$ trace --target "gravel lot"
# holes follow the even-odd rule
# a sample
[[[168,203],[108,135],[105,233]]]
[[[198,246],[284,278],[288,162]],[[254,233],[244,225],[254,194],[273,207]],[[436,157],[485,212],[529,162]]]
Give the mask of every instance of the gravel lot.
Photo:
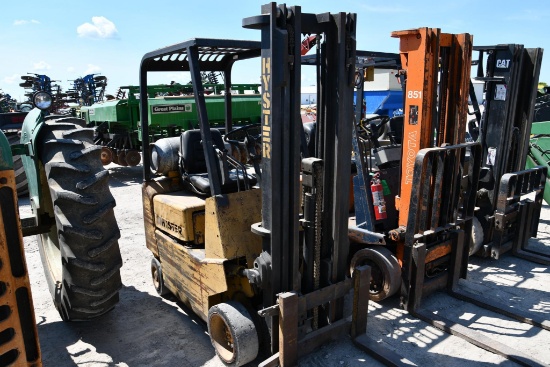
[[[157,295],[152,285],[149,268],[151,255],[145,246],[141,201],[141,167],[122,167],[110,165],[111,189],[117,201],[115,211],[122,235],[119,242],[124,263],[121,273],[124,286],[120,293],[120,303],[114,310],[98,320],[88,323],[66,323],[61,320],[53,305],[46,283],[35,238],[30,236],[24,240],[44,366],[224,366],[217,358],[211,345],[205,324],[188,309],[174,299],[163,299]],[[446,334],[413,317],[398,307],[396,298],[382,304],[370,302],[367,334],[381,345],[400,354],[420,366],[514,366],[513,362],[474,346],[457,337]],[[506,255],[498,261],[476,258],[471,259],[469,279],[461,283],[462,287],[521,309],[543,314],[550,320],[550,268]],[[550,332],[515,321],[442,294],[435,294],[424,301],[425,308],[443,314],[454,322],[469,327],[536,358],[546,364],[550,364]],[[323,346],[314,353],[301,359],[300,366],[381,366],[376,361],[354,346],[350,337]],[[550,209],[545,205],[539,227],[538,239],[530,239],[533,244],[550,254]],[[22,218],[30,215],[29,200],[25,198],[19,202]],[[255,366],[261,361],[249,365]]]

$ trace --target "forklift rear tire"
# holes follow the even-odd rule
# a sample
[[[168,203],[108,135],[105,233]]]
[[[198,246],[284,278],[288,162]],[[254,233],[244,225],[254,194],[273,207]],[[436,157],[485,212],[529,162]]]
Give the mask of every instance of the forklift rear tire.
[[[246,308],[241,303],[233,301],[229,301],[215,305],[210,308],[208,315],[208,329],[211,341],[215,349],[216,353],[225,365],[230,366],[241,366],[252,361],[257,357],[259,350],[259,341],[255,325],[252,318]]]
[[[393,295],[399,290],[401,283],[401,268],[394,254],[386,248],[377,246],[378,247],[366,248],[362,249],[356,252],[351,260],[350,269],[352,273],[355,268],[362,265],[369,265],[371,268],[370,295],[370,300],[377,302],[381,301]]]
[[[54,221],[49,232],[37,235],[40,253],[48,285],[55,305],[64,321],[82,321],[92,319],[106,313],[114,308],[119,299],[119,291],[122,286],[120,272],[122,261],[118,243],[120,232],[114,214],[115,200],[111,194],[108,183],[108,172],[103,167],[100,160],[101,147],[93,144],[93,130],[80,127],[78,122],[68,118],[56,118],[45,121],[38,138],[38,152],[40,160],[43,202],[39,210]]]
[[[151,272],[153,284],[158,294],[162,297],[166,296],[171,292],[165,287],[162,270],[162,267],[159,260],[153,257],[151,261]]]

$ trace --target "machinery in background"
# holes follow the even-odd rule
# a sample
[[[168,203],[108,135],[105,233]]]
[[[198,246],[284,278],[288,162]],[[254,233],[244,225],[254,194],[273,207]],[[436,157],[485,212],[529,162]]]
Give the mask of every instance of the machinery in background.
[[[529,150],[526,162],[526,168],[529,169],[538,166],[546,167],[546,177],[544,181],[544,189],[543,197],[546,202],[550,204],[550,169],[549,165],[550,159],[550,121],[544,121],[542,122],[533,122],[531,129],[531,137],[529,141]]]
[[[5,135],[8,140],[10,145],[18,144],[20,139],[19,134],[20,133],[23,121],[27,113],[33,107],[29,104],[18,104],[16,100],[12,99],[9,94],[3,94],[0,89],[0,129]],[[27,180],[22,163],[21,159],[19,155],[14,155],[10,161],[11,163],[12,161],[15,174],[16,184],[16,188],[18,195],[24,195],[28,193]]]
[[[51,111],[57,113],[62,109],[65,108],[67,94],[62,92],[61,88],[58,84],[54,84],[55,80],[51,80],[49,76],[42,74],[29,73],[29,75],[20,76],[23,82],[18,85],[26,89],[25,95],[31,105],[34,100],[34,95],[39,92],[45,92],[52,96],[52,100]]]
[[[547,175],[545,183],[544,200],[550,204],[550,169],[549,165],[550,159],[550,87],[546,86],[539,91],[538,96],[535,103],[533,123],[531,127],[531,137],[529,143],[529,151],[526,163],[526,168],[532,168],[538,165],[543,166],[547,168]]]
[[[140,152],[142,146],[139,105],[139,86],[122,86],[117,94],[127,98],[109,100],[80,108],[81,117],[86,121],[88,127],[93,127],[96,132],[94,140],[95,144],[102,146],[102,161],[105,166],[112,162],[124,166],[134,166],[140,163],[141,159]],[[152,107],[149,112],[149,144],[159,139],[179,136],[183,131],[197,128],[199,123],[198,107],[195,103],[192,85],[185,85],[174,83],[170,85],[154,85],[148,86],[147,93]],[[260,123],[260,96],[258,90],[259,84],[233,84],[227,80],[222,84],[204,84],[207,104],[207,108],[212,126],[219,127],[224,127],[226,96],[233,93],[230,106],[233,124],[242,126],[252,123]],[[206,76],[201,74],[201,79],[218,81],[211,72]]]
[[[95,74],[89,74],[85,76],[78,78],[73,81],[73,85],[71,89],[67,90],[66,96],[68,97],[67,102],[77,103],[81,106],[89,106],[95,103],[102,102],[105,96],[105,89],[107,85],[107,77]]]
[[[403,116],[403,88],[399,83],[398,73],[400,64],[399,55],[394,53],[388,53],[371,51],[357,50],[356,57],[356,68],[363,71],[360,73],[356,73],[354,99],[355,110],[362,110],[362,118],[369,117],[376,121],[376,115],[389,118]],[[302,119],[304,123],[315,122],[316,118],[315,105],[310,104],[306,106],[302,106]],[[302,65],[316,65],[318,54],[302,56]],[[319,92],[317,91],[308,95],[310,99],[315,99]],[[383,130],[381,132],[383,139],[387,139]],[[309,36],[306,40],[315,39],[315,36]],[[386,131],[386,125],[379,127]]]

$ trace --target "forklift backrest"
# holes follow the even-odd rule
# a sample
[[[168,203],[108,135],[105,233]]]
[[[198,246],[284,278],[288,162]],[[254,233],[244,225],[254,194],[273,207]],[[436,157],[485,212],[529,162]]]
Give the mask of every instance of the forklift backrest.
[[[205,173],[207,172],[205,156],[202,141],[201,133],[199,129],[189,130],[182,133],[180,140],[180,149],[182,161],[182,167],[185,173],[190,174]],[[224,143],[221,134],[218,129],[210,129],[211,135],[215,146],[222,151],[224,150]]]

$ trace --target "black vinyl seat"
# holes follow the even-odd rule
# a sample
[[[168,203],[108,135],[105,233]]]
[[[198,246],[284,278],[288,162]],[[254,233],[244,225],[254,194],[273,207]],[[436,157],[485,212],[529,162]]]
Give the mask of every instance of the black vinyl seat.
[[[191,190],[199,194],[210,197],[211,193],[210,182],[207,171],[205,154],[204,152],[201,133],[199,129],[184,131],[180,138],[180,169],[184,181]],[[258,180],[253,176],[248,174],[241,169],[222,169],[228,165],[222,163],[222,158],[216,155],[221,175],[220,180],[222,183],[222,193],[229,193],[244,190],[246,186],[250,187],[256,184]],[[219,129],[212,128],[210,130],[214,147],[221,152],[225,152],[225,146]],[[218,172],[213,173],[218,175]]]

